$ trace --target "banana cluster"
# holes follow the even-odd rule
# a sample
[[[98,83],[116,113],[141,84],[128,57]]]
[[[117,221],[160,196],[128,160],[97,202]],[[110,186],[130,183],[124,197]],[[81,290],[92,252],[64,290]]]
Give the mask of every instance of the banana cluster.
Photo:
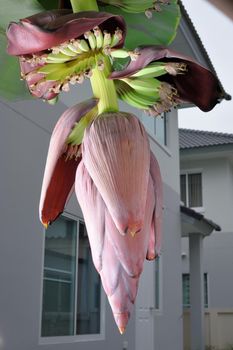
[[[163,83],[153,78],[153,82],[145,79],[136,79],[128,79],[128,81],[124,80],[125,81],[119,80],[115,81],[118,97],[123,101],[136,108],[141,109],[151,116],[156,116],[164,112],[168,112],[171,108],[177,106],[177,101],[178,95],[177,91],[174,87],[167,83]]]
[[[79,56],[87,53],[91,53],[92,55],[101,51],[105,51],[115,46],[121,41],[122,37],[122,32],[118,27],[113,34],[106,31],[102,32],[99,27],[94,27],[93,31],[89,31],[84,33],[84,39],[73,39],[58,46],[51,48],[52,53],[48,54],[46,58],[46,63],[63,63],[80,58]]]
[[[44,75],[41,79],[35,83],[30,85],[29,87],[31,91],[35,90],[42,81],[54,81],[54,85],[50,88],[50,92],[53,92],[57,94],[61,91],[69,91],[70,85],[79,84],[83,82],[85,78],[90,78],[92,74],[92,70],[96,67],[100,70],[104,70],[104,55],[111,55],[113,49],[122,39],[122,32],[118,27],[113,34],[106,31],[103,31],[97,26],[92,30],[85,32],[82,38],[74,39],[70,40],[50,49],[50,52],[37,55],[22,57],[22,61],[29,63],[32,69],[28,74],[22,74],[21,78],[30,81],[38,73]],[[133,55],[130,52],[129,55]]]
[[[178,92],[173,86],[165,82],[160,81],[156,78],[166,74],[175,75],[180,74],[184,74],[187,68],[185,63],[165,62],[154,62],[129,77],[122,78],[115,81],[118,97],[125,102],[134,107],[146,111],[150,116],[155,116],[168,111],[173,107],[177,105],[178,97]]]

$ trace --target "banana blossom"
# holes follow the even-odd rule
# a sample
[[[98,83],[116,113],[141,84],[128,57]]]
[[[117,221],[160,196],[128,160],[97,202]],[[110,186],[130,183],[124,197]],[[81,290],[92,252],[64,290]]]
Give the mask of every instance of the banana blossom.
[[[85,219],[94,264],[100,275],[104,289],[107,295],[120,333],[124,332],[136,297],[139,279],[145,259],[152,260],[159,254],[161,241],[162,201],[162,182],[158,164],[154,156],[150,151],[148,138],[143,126],[133,114],[119,112],[98,116],[86,129],[80,150],[67,144],[67,137],[72,131],[77,121],[82,119],[85,114],[95,109],[96,100],[90,100],[69,109],[61,116],[52,134],[45,171],[40,204],[40,216],[45,225],[53,221],[62,211],[72,192],[74,183],[77,197]]]

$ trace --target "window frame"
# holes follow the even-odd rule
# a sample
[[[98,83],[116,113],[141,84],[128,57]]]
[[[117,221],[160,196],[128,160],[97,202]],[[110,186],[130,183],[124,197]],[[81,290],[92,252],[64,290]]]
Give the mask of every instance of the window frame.
[[[42,250],[43,258],[42,256],[41,277],[41,292],[40,301],[39,324],[39,345],[48,344],[59,344],[84,342],[95,341],[103,341],[106,337],[105,333],[106,325],[106,297],[103,290],[101,283],[100,284],[100,332],[96,334],[79,334],[60,336],[41,336],[42,328],[42,319],[43,297],[44,269],[45,251],[45,234],[46,230],[44,227],[43,232],[43,239]],[[76,221],[77,225],[77,229],[76,250],[76,264],[75,293],[75,299],[74,316],[75,314],[74,323],[74,330],[76,329],[76,325],[77,303],[78,281],[78,263],[79,241],[79,226],[80,222],[85,223],[83,218],[74,215],[65,211],[61,216],[65,218],[70,219]]]
[[[203,190],[203,169],[201,168],[194,168],[196,169],[191,169],[181,170],[180,173],[180,181],[181,179],[181,175],[185,175],[185,179],[186,195],[186,207],[190,208],[196,211],[196,212],[203,213],[205,212],[205,209],[203,205],[204,201]],[[201,176],[201,184],[202,202],[202,206],[195,207],[191,207],[189,204],[189,190],[188,186],[189,184],[188,179],[188,175],[192,175],[190,174],[200,174]],[[180,187],[180,199],[181,197],[181,185]],[[185,203],[184,204],[185,206]]]

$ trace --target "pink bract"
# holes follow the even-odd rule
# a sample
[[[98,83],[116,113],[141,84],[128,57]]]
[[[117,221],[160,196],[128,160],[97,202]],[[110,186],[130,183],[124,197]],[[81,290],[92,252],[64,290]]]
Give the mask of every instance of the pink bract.
[[[147,190],[146,210],[142,230],[133,237],[129,234],[122,236],[116,227],[105,203],[99,193],[82,160],[77,169],[75,185],[76,194],[84,215],[94,263],[101,277],[102,284],[107,295],[112,309],[115,320],[120,331],[123,332],[127,325],[137,292],[139,278],[143,268],[143,264],[146,257],[149,241],[149,234],[153,213],[155,206],[155,198],[151,176],[149,179]]]
[[[65,111],[58,121],[53,131],[50,142],[42,186],[40,202],[40,218],[43,224],[47,225],[55,220],[63,211],[66,203],[73,189],[75,179],[75,175],[77,167],[81,158],[77,158],[67,159],[67,139],[76,122],[77,122],[98,103],[96,99],[91,99],[81,103],[70,108]]]
[[[136,117],[127,113],[120,112],[116,113],[108,113],[100,115],[85,132],[82,146],[83,158],[84,163],[97,188],[101,195],[117,228],[122,234],[129,233],[134,234],[142,229],[144,218],[149,175],[150,157],[149,141],[147,135],[143,126]]]

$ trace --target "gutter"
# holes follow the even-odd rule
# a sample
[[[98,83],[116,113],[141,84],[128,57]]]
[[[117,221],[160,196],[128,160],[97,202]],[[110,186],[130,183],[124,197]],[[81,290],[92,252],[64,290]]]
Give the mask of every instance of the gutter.
[[[200,213],[199,213],[192,209],[182,205],[181,204],[180,209],[181,213],[188,215],[190,217],[191,217],[196,220],[204,223],[209,225],[213,230],[217,231],[221,231],[221,227],[217,224],[211,220],[206,218],[205,217],[205,216]]]

